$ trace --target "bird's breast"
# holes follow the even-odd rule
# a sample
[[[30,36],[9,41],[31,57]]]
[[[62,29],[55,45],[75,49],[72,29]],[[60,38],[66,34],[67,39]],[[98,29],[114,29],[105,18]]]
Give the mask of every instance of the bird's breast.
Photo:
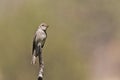
[[[41,41],[45,39],[46,37],[46,33],[44,31],[40,30],[39,29],[36,33],[36,40],[40,40]]]

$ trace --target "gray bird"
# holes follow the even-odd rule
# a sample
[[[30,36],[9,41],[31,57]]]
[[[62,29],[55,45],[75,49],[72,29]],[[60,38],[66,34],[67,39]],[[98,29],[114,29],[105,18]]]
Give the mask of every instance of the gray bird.
[[[32,54],[32,64],[35,64],[36,63],[36,59],[38,56],[39,60],[39,64],[40,68],[39,75],[37,76],[42,77],[43,77],[43,70],[44,66],[42,58],[42,49],[44,46],[47,36],[46,29],[47,31],[48,25],[45,23],[41,23],[36,32],[33,39],[33,43]]]

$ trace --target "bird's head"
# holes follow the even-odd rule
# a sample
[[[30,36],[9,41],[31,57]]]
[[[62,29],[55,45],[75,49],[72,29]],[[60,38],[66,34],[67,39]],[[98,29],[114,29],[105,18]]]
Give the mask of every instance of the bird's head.
[[[46,30],[48,29],[46,28],[50,27],[45,23],[41,23],[39,27],[40,28],[45,31]]]

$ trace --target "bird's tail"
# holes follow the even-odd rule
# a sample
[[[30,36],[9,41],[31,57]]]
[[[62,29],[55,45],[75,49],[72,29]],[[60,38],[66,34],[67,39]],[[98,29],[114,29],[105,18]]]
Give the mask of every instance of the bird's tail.
[[[41,54],[41,47],[42,46],[38,45],[36,51],[37,56]]]
[[[36,60],[38,55],[41,55],[41,47],[40,46],[41,45],[37,46],[35,51],[32,57],[32,63],[31,61],[32,64],[36,64]]]
[[[36,64],[36,62],[37,56],[33,55],[32,57],[32,61],[31,64]]]

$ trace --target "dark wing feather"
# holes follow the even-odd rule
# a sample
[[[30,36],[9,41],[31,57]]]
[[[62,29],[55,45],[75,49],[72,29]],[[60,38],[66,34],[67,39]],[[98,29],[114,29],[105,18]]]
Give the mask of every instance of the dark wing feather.
[[[33,55],[36,45],[35,38],[36,40],[36,34],[33,39],[33,43],[32,54]]]
[[[46,38],[42,41],[42,45],[41,48],[43,48],[46,40]]]
[[[43,48],[47,37],[47,35],[46,31],[44,31],[46,36],[46,38],[42,41],[42,45],[41,48]]]

